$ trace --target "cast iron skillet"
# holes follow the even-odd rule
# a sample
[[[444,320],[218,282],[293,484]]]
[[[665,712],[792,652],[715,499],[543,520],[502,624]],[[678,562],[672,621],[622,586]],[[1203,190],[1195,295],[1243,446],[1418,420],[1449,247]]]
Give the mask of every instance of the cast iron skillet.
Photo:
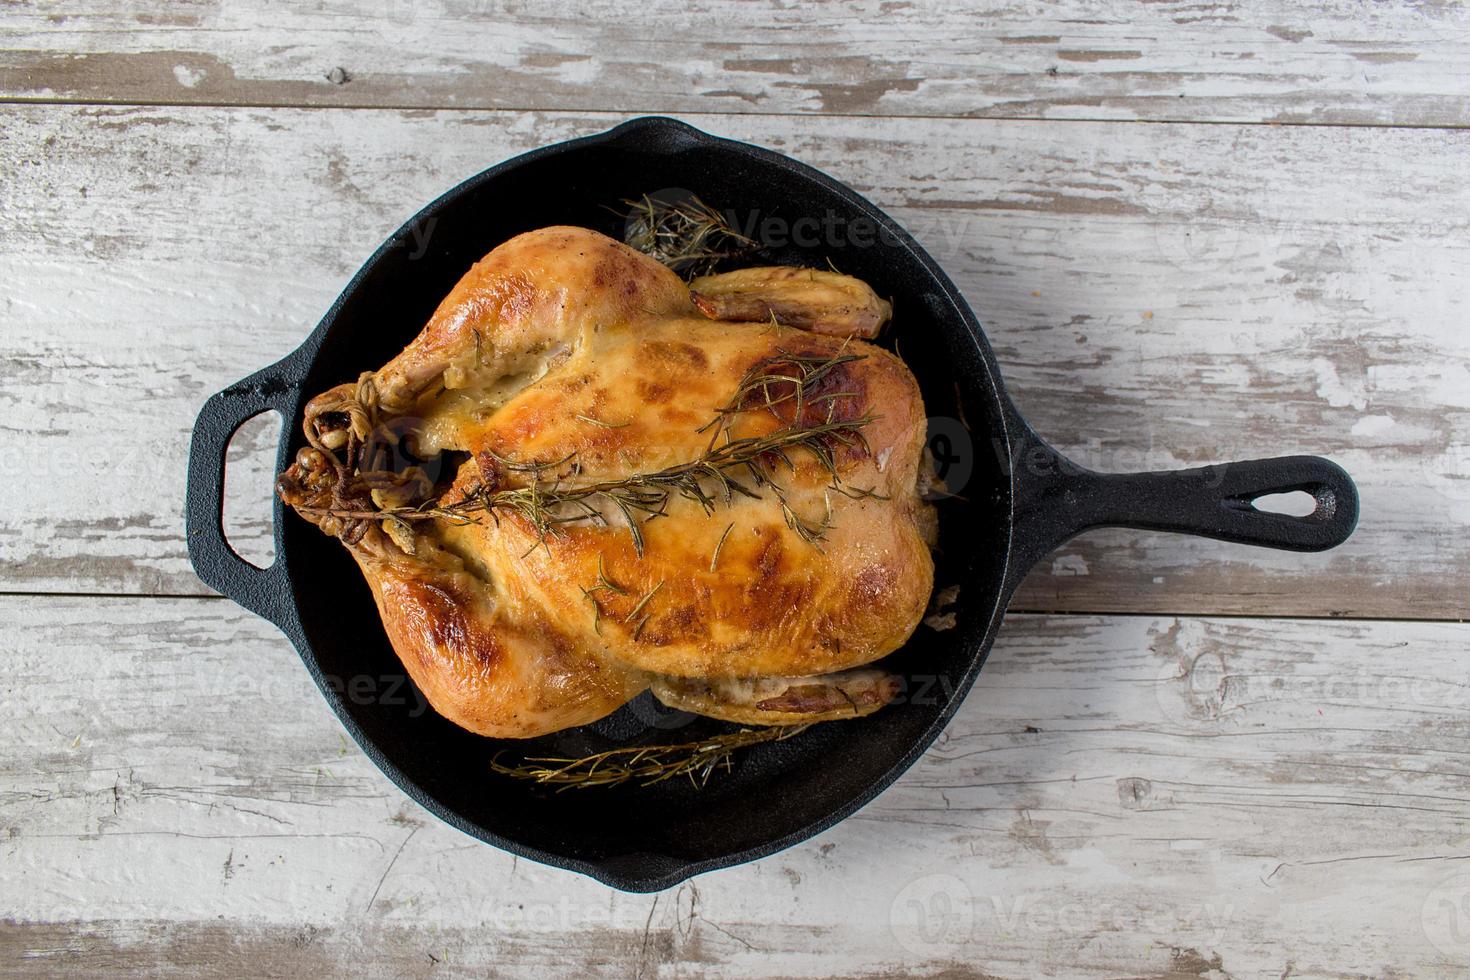
[[[1013,591],[1036,561],[1086,528],[1120,526],[1187,533],[1298,552],[1329,549],[1348,539],[1359,515],[1356,488],[1343,469],[1321,458],[1294,456],[1163,474],[1104,475],[1073,466],[1031,430],[1004,392],[994,357],[974,315],[952,282],[926,252],[881,210],[834,179],[775,152],[705,134],[675,120],[644,117],[602,134],[536,150],[483,172],[433,202],[377,249],[299,350],[208,400],[193,434],[187,495],[188,543],[193,564],[202,581],[277,625],[289,638],[349,733],[381,770],[418,803],[464,832],[521,856],[587,874],[621,890],[654,892],[701,872],[758,858],[803,841],[856,811],[903,773],[941,732],[983,665]],[[556,223],[584,225],[620,237],[623,220],[609,208],[625,199],[668,188],[685,188],[718,207],[790,231],[789,242],[768,247],[762,261],[836,266],[893,297],[897,313],[893,334],[922,385],[929,414],[966,422],[970,444],[962,496],[941,502],[937,582],[960,586],[957,625],[948,631],[920,630],[888,663],[909,682],[902,701],[865,720],[816,726],[794,738],[749,749],[697,791],[687,781],[557,793],[491,773],[487,761],[500,748],[523,754],[578,755],[635,741],[683,742],[723,729],[720,723],[670,713],[645,696],[601,723],[527,743],[502,743],[468,734],[424,708],[387,642],[366,585],[343,548],[275,503],[276,563],[260,570],[232,552],[221,526],[224,456],[230,437],[245,420],[272,408],[284,417],[277,467],[283,469],[303,442],[298,425],[306,398],[388,360],[414,337],[442,297],[476,259],[516,233]],[[1316,510],[1305,518],[1258,511],[1252,504],[1261,495],[1302,490],[1316,497]],[[964,428],[941,425],[951,443]]]

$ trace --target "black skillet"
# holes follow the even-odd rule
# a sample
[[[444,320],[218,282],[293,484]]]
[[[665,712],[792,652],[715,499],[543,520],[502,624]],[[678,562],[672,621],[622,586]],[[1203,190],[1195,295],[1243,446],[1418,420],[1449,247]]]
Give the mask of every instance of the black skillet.
[[[373,254],[299,350],[208,400],[193,434],[187,493],[188,544],[201,580],[278,626],[290,639],[348,732],[382,771],[423,807],[470,835],[530,859],[588,874],[618,889],[644,892],[667,888],[697,873],[762,857],[807,839],[861,808],[914,763],[943,729],[984,664],[1011,595],[1037,560],[1084,529],[1113,526],[1180,532],[1281,549],[1317,552],[1343,543],[1355,528],[1359,497],[1346,472],[1322,458],[1295,456],[1162,474],[1102,475],[1068,463],[1031,429],[1007,397],[990,346],[960,292],[928,254],[879,208],[823,173],[767,149],[710,136],[672,119],[644,117],[605,133],[536,150],[474,176],[429,205]],[[764,261],[839,267],[895,299],[894,338],[922,385],[930,415],[966,420],[970,448],[963,496],[940,502],[939,584],[960,586],[956,627],[938,632],[923,626],[888,663],[910,683],[901,702],[862,721],[819,725],[789,740],[750,748],[698,790],[685,781],[557,793],[492,773],[487,762],[499,748],[518,754],[572,756],[635,742],[683,742],[725,729],[717,722],[670,715],[645,696],[599,724],[525,743],[503,743],[472,736],[440,718],[406,685],[361,576],[341,545],[274,504],[276,563],[264,570],[242,561],[225,541],[221,521],[224,457],[231,436],[245,420],[272,408],[285,418],[277,464],[282,470],[302,443],[298,424],[306,398],[383,363],[413,338],[451,285],[484,253],[517,233],[551,224],[577,224],[621,236],[618,202],[668,188],[686,189],[768,235]],[[1260,511],[1252,503],[1264,494],[1310,492],[1317,508],[1306,518]],[[935,426],[951,444],[958,426]]]

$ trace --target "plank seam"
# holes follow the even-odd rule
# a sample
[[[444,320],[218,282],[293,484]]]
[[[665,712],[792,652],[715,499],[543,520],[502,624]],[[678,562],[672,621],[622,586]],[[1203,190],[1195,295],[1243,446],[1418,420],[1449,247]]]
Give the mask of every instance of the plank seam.
[[[1058,116],[960,115],[892,114],[880,113],[772,112],[703,109],[685,110],[636,108],[620,111],[558,107],[446,106],[411,104],[341,103],[330,104],[203,101],[142,101],[0,96],[0,106],[28,106],[199,109],[242,109],[352,111],[541,114],[596,116],[621,119],[652,115],[680,116],[717,116],[800,119],[813,118],[913,121],[965,121],[978,122],[1201,126],[1337,129],[1373,129],[1435,132],[1455,132],[1470,129],[1470,123],[1423,124],[1419,123],[1194,119],[1183,117],[1128,119]]]

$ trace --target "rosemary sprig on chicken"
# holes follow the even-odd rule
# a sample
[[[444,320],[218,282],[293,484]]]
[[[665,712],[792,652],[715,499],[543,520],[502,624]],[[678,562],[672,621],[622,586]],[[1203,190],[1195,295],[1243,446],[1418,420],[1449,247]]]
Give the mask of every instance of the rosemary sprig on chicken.
[[[825,383],[840,366],[864,359],[855,354],[810,355],[780,351],[752,366],[741,379],[732,397],[699,432],[711,431],[709,448],[694,460],[640,474],[578,485],[575,454],[552,462],[512,460],[487,450],[479,461],[483,480],[452,503],[383,506],[395,496],[428,496],[422,469],[414,466],[401,472],[352,468],[356,460],[377,461],[359,448],[385,442],[372,379],[362,378],[351,400],[327,406],[317,418],[313,446],[328,458],[337,474],[333,501],[325,506],[301,505],[301,512],[348,522],[382,519],[397,541],[401,523],[426,520],[476,522],[480,515],[511,509],[522,515],[542,537],[557,532],[562,524],[580,521],[607,524],[607,506],[620,513],[641,556],[644,546],[641,523],[665,515],[670,501],[676,495],[696,502],[709,514],[738,495],[755,500],[768,491],[780,502],[786,524],[809,543],[817,546],[831,525],[830,503],[818,520],[797,514],[776,476],[776,463],[794,473],[793,453],[804,450],[831,475],[830,489],[849,497],[882,496],[874,490],[848,486],[839,474],[834,448],[866,446],[861,431],[874,417],[839,419],[835,402],[857,396],[852,390],[829,390]],[[771,433],[737,438],[731,435],[731,420],[742,412],[766,410],[785,424]],[[508,474],[518,472],[530,475],[524,486],[502,486]],[[345,446],[346,462],[340,462],[332,449]],[[790,405],[789,420],[779,410]]]

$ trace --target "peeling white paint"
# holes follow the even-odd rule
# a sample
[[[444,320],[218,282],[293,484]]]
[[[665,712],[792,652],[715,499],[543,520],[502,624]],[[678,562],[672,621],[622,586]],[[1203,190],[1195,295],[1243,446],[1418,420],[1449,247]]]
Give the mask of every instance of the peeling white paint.
[[[1051,570],[1053,575],[1072,576],[1084,576],[1090,574],[1089,566],[1085,559],[1079,554],[1069,554],[1059,556],[1053,560]]]
[[[1371,437],[1385,435],[1392,431],[1394,427],[1394,420],[1389,414],[1364,416],[1356,422],[1351,430],[1351,435],[1363,437]]]
[[[1341,379],[1335,364],[1325,358],[1316,358],[1310,364],[1315,375],[1317,387],[1316,394],[1330,405],[1336,407],[1352,407],[1359,410],[1366,408],[1368,401],[1367,396],[1360,385],[1350,385]]]
[[[176,65],[173,69],[174,76],[181,85],[189,89],[195,88],[207,75],[206,71],[192,69],[184,65]]]

